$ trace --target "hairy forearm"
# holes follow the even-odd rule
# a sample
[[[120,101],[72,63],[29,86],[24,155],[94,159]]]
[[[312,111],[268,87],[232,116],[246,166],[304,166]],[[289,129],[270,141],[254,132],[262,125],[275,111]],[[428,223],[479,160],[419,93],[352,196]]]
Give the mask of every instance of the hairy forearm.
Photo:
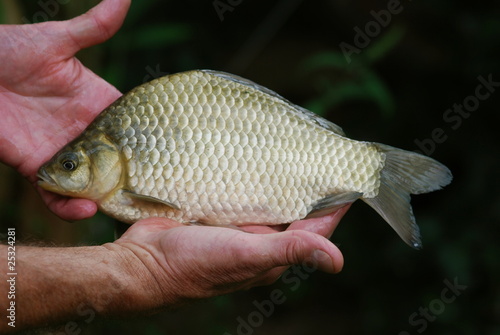
[[[88,322],[100,315],[122,314],[156,307],[160,302],[154,299],[156,287],[151,284],[150,276],[141,261],[131,252],[113,243],[102,246],[63,248],[16,247],[15,300],[7,299],[10,283],[5,280],[0,281],[0,309],[5,312],[10,305],[10,301],[15,301],[15,328],[8,325],[8,318],[0,321],[0,333],[13,332],[24,328],[45,326],[72,321],[84,320]],[[1,245],[0,250],[1,267],[3,274],[7,274],[7,246]],[[152,295],[143,293],[148,290]]]

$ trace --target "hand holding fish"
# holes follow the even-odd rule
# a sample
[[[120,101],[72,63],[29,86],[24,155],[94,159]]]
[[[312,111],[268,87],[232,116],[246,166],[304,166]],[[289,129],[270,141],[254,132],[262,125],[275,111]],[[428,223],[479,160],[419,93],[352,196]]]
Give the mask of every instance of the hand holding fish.
[[[322,236],[329,237],[348,208],[346,206],[324,217],[292,222],[284,232],[276,233],[275,229],[264,225],[243,227],[239,230],[216,227],[184,226],[172,220],[155,218],[138,221],[116,242],[100,246],[65,248],[50,248],[19,246],[18,263],[23,275],[18,277],[19,293],[19,309],[30,313],[19,313],[16,330],[83,318],[78,312],[84,302],[90,303],[90,310],[98,314],[119,315],[161,307],[175,308],[178,304],[194,299],[214,296],[275,281],[288,265],[307,262],[321,270],[334,273],[342,270],[343,258],[337,247]],[[0,161],[12,166],[36,186],[38,168],[66,143],[82,132],[99,112],[122,94],[115,88],[83,66],[73,55],[81,49],[107,40],[119,27],[131,2],[126,0],[105,0],[88,13],[69,21],[24,25],[0,26],[0,55],[3,66],[0,72]],[[67,220],[76,220],[92,216],[98,208],[93,201],[65,197],[41,190],[42,197],[52,211]],[[12,331],[6,322],[1,322],[0,332]],[[1,254],[6,254],[7,246],[0,245]],[[6,291],[5,280],[0,286],[0,291]],[[103,307],[103,294],[107,298]]]
[[[338,248],[321,235],[329,237],[347,210],[347,206],[334,213],[314,220],[314,225],[303,220],[291,224],[285,232],[270,234],[249,234],[240,230],[217,227],[186,226],[171,220],[160,218],[146,219],[135,224],[117,241],[100,246],[60,248],[50,248],[22,246],[18,247],[18,260],[22,273],[17,279],[16,285],[23,288],[18,293],[16,309],[27,312],[17,314],[16,328],[9,327],[6,322],[0,323],[0,334],[8,333],[42,325],[61,324],[67,321],[88,320],[89,316],[121,316],[146,312],[163,308],[173,309],[198,299],[207,298],[274,282],[291,264],[304,264],[311,268],[333,273],[342,270],[343,258]],[[0,290],[7,291],[7,281],[1,281]],[[6,254],[7,246],[0,245],[0,252]],[[265,227],[259,226],[260,233],[265,233]],[[0,307],[4,308],[6,300],[0,301]],[[267,232],[276,232],[271,228],[267,227]],[[303,230],[306,225],[308,231]]]
[[[100,111],[121,95],[118,90],[82,65],[74,56],[81,49],[103,42],[114,34],[121,25],[131,1],[122,0],[118,1],[105,1],[87,13],[69,21],[40,23],[32,25],[0,25],[0,56],[3,65],[0,74],[0,102],[1,106],[0,141],[0,160],[15,168],[30,181],[36,184],[36,172],[40,165],[54,154],[63,145],[78,135]],[[92,216],[96,211],[96,205],[91,201],[80,199],[69,199],[40,190],[42,197],[51,210],[63,218],[69,220],[77,220]]]
[[[329,273],[339,272],[343,265],[343,257],[339,249],[323,236],[330,236],[349,206],[347,206],[334,213],[314,220],[314,225],[303,220],[292,223],[285,232],[276,233],[272,228],[266,226],[268,234],[249,234],[240,230],[206,226],[186,226],[171,220],[159,218],[146,219],[135,224],[118,240],[112,243],[123,248],[114,251],[121,251],[125,255],[134,255],[147,270],[135,272],[148,274],[141,278],[153,287],[148,291],[151,296],[150,301],[161,298],[161,305],[174,306],[193,300],[211,297],[257,286],[272,284],[291,264],[304,264]],[[266,232],[259,226],[261,233]],[[303,230],[306,225],[308,231]]]

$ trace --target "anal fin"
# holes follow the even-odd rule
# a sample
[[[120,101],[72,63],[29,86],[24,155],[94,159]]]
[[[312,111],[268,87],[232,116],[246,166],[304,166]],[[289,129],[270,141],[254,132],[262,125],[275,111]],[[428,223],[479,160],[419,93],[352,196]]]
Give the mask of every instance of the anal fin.
[[[349,203],[353,202],[360,198],[364,194],[359,192],[350,192],[348,193],[334,194],[326,196],[325,198],[321,199],[314,204],[313,205],[312,209],[305,218],[312,218],[324,216],[337,210]]]

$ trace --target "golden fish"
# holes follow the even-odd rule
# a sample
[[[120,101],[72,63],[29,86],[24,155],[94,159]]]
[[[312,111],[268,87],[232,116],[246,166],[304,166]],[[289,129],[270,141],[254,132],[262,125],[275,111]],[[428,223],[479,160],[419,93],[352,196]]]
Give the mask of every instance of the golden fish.
[[[220,72],[205,70],[169,75],[138,86],[117,100],[99,115],[80,136],[67,145],[39,170],[39,185],[44,189],[67,196],[92,199],[101,211],[121,221],[129,223],[152,216],[165,217],[185,223],[198,223],[212,225],[281,224],[308,217],[324,215],[360,198],[372,207],[392,226],[405,242],[414,247],[420,247],[420,237],[410,204],[410,194],[418,194],[440,189],[451,181],[451,173],[446,167],[431,158],[381,144],[357,141],[347,138],[340,127],[288,101],[272,91],[240,77]]]

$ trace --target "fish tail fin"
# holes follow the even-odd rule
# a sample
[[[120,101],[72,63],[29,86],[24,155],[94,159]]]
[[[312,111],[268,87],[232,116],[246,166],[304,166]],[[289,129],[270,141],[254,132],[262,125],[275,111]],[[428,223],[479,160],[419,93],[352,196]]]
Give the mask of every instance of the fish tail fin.
[[[429,157],[381,144],[375,144],[385,156],[385,162],[380,174],[380,185],[378,195],[373,198],[361,198],[365,202],[378,212],[391,226],[406,243],[414,248],[419,249],[422,247],[420,236],[419,228],[416,223],[410,203],[410,194],[418,194],[425,193],[440,189],[450,183],[452,179],[452,175],[449,169],[442,164]]]

